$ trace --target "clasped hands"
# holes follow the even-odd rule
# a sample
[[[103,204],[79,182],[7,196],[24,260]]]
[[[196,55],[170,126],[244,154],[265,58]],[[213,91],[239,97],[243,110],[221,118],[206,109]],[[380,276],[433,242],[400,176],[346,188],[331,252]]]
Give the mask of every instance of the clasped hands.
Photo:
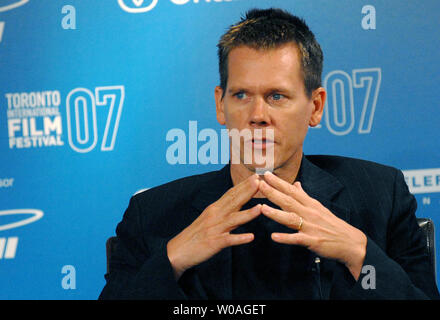
[[[292,233],[271,233],[272,240],[279,243],[304,246],[322,257],[336,260],[344,264],[357,281],[359,277],[365,256],[367,239],[364,233],[336,216],[317,200],[309,196],[302,188],[300,182],[290,184],[269,172],[265,172],[263,180],[256,174],[231,188],[218,200],[207,207],[193,223],[167,243],[167,254],[177,279],[182,275],[184,271],[207,260],[225,248],[248,243],[254,240],[253,233],[233,234],[231,231],[263,214],[267,217],[298,232]],[[282,210],[259,204],[249,209],[240,211],[241,207],[251,199],[259,191],[269,200],[279,206]]]

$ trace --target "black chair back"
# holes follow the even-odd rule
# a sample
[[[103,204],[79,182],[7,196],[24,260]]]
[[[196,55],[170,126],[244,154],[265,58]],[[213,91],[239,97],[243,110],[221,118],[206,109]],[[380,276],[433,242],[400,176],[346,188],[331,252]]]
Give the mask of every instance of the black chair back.
[[[431,268],[435,278],[437,281],[436,262],[435,240],[435,231],[434,224],[432,220],[428,218],[417,218],[417,222],[424,232],[426,237],[426,244],[428,252],[430,259]]]

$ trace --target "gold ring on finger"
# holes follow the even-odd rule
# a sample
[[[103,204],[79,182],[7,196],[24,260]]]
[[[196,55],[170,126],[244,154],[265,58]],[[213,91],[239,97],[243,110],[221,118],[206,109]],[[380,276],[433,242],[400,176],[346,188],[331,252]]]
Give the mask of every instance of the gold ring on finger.
[[[297,230],[300,231],[303,225],[304,220],[301,216],[300,219],[300,220]]]

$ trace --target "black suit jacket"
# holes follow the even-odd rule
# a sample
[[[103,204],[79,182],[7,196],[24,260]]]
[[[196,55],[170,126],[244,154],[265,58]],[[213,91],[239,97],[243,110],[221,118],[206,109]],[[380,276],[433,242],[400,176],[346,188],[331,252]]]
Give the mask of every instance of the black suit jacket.
[[[345,266],[331,259],[321,259],[320,279],[323,299],[421,299],[438,298],[438,290],[430,268],[429,259],[423,234],[417,223],[415,213],[417,205],[415,199],[409,192],[402,174],[399,170],[367,161],[335,156],[308,156],[303,158],[297,179],[308,194],[318,200],[336,215],[365,233],[368,241],[364,264],[375,268],[375,289],[364,289],[362,282],[364,277],[374,275],[370,272],[362,273],[356,282]],[[231,248],[227,248],[203,263],[188,270],[176,282],[166,251],[167,242],[195,220],[207,206],[219,199],[232,185],[228,164],[221,170],[184,178],[153,188],[132,197],[122,220],[116,228],[117,240],[116,249],[110,260],[110,272],[104,276],[107,282],[99,299],[232,299],[231,257]]]

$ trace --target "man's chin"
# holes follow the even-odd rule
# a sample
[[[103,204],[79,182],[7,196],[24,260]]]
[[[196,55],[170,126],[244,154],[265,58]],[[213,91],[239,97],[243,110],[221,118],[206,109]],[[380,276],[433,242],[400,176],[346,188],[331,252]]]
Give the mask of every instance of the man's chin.
[[[269,166],[254,164],[243,164],[247,169],[253,173],[258,173],[256,174],[262,175],[267,171],[273,172],[274,171],[274,167],[273,166]]]

